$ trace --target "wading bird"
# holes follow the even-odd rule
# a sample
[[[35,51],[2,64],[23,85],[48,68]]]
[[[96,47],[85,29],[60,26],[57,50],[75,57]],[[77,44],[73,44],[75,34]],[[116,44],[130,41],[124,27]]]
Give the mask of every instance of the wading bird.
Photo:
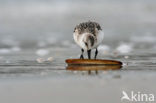
[[[77,25],[74,30],[73,36],[75,41],[81,48],[81,52],[82,52],[80,56],[80,59],[84,59],[83,53],[85,52],[83,51],[87,51],[88,55],[88,59],[91,59],[91,51],[92,49],[96,49],[94,59],[96,59],[98,52],[98,51],[97,47],[101,44],[104,37],[104,34],[102,30],[100,25],[98,23],[90,21],[86,22],[84,22]]]

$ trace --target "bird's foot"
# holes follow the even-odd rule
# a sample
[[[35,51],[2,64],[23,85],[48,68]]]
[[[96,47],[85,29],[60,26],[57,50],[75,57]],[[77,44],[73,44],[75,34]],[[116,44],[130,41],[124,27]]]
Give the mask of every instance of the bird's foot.
[[[82,56],[81,54],[80,59],[84,59],[83,54]]]

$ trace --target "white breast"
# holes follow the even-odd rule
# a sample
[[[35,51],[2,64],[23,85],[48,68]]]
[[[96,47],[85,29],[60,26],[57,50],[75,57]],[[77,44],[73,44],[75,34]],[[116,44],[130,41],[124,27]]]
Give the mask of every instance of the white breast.
[[[83,44],[83,39],[85,35],[81,35],[78,40],[78,33],[76,32],[74,32],[73,35],[75,42],[82,48],[86,50],[87,49],[84,43]],[[98,31],[97,37],[97,41],[92,48],[93,49],[97,48],[102,42],[104,37],[104,33],[101,29],[100,31]]]
[[[80,35],[76,32],[74,32],[73,35],[75,41],[79,46],[85,50],[87,50],[87,48],[85,44],[83,43],[83,39],[85,35],[84,34]],[[78,37],[79,35],[79,39]]]
[[[94,46],[94,48],[97,48],[102,42],[104,38],[104,32],[101,30],[100,29],[97,35],[97,42]]]

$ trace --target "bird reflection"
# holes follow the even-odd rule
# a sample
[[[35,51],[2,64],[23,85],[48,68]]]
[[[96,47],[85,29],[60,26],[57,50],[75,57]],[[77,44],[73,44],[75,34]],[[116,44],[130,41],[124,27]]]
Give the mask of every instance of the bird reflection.
[[[91,74],[92,71],[95,71],[96,74],[98,74],[98,71],[102,71],[103,69],[103,71],[112,70],[120,70],[122,67],[122,65],[68,65],[66,68],[66,70],[75,71],[88,71],[88,74]]]

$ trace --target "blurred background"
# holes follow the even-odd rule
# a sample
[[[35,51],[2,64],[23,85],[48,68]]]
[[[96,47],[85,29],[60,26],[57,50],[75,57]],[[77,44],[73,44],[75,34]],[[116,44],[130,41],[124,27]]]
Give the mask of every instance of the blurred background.
[[[0,0],[0,48],[10,48],[14,47],[15,50],[18,50],[20,46],[20,48],[28,49],[33,48],[51,46],[59,46],[66,43],[67,44],[73,43],[73,39],[72,35],[74,27],[81,22],[88,21],[88,20],[95,21],[101,24],[105,34],[104,44],[114,47],[122,43],[128,43],[132,44],[137,43],[134,47],[139,48],[144,48],[148,49],[152,48],[156,48],[154,44],[156,41],[156,28],[155,30],[156,24],[156,1],[154,0],[94,0],[79,0],[75,1],[71,0]]]
[[[122,91],[129,93],[132,91],[139,94],[148,93],[156,94],[155,82],[156,74],[156,0],[0,0],[0,97],[1,103],[77,103],[100,103],[109,102],[107,103],[121,102]],[[89,75],[84,71],[72,71],[66,70],[66,66],[65,59],[70,58],[79,58],[80,52],[80,48],[75,43],[73,39],[73,31],[75,26],[81,22],[85,22],[90,20],[98,22],[104,30],[105,36],[102,45],[99,46],[99,53],[97,58],[103,59],[116,60],[123,62],[123,67],[118,71],[99,71],[97,76],[93,70],[91,75]],[[92,57],[94,54],[92,51]]]

